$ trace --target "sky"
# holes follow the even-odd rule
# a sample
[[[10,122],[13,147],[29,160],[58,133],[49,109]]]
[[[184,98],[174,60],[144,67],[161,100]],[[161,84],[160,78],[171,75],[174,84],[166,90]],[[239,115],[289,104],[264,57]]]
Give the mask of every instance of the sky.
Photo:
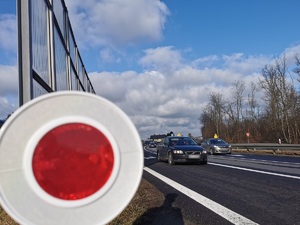
[[[195,1],[175,0],[65,0],[77,44],[85,66],[97,94],[113,102],[127,114],[135,125],[142,139],[148,138],[154,134],[165,134],[171,131],[185,135],[202,136],[199,118],[212,93],[220,93],[229,101],[233,91],[233,82],[242,81],[246,84],[245,99],[250,91],[251,83],[257,83],[261,76],[261,69],[266,65],[273,64],[275,59],[286,55],[288,65],[294,65],[293,57],[300,52],[300,31],[299,26],[300,16],[299,12],[300,0],[199,0]],[[18,108],[18,76],[17,53],[16,0],[0,0],[0,120]]]

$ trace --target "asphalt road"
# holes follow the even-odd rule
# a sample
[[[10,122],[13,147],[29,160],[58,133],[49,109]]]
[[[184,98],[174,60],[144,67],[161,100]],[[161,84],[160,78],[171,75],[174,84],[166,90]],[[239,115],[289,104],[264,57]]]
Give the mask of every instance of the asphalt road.
[[[208,165],[177,165],[171,166],[163,162],[157,162],[156,158],[155,149],[146,149],[145,154],[145,165],[143,177],[156,186],[161,192],[165,194],[166,202],[161,208],[172,213],[165,216],[170,218],[175,217],[176,219],[171,224],[183,224],[187,225],[198,224],[266,224],[279,225],[290,224],[288,225],[300,224],[300,157],[287,157],[283,156],[242,154],[220,155],[209,155],[208,161]],[[169,210],[165,209],[169,206]]]

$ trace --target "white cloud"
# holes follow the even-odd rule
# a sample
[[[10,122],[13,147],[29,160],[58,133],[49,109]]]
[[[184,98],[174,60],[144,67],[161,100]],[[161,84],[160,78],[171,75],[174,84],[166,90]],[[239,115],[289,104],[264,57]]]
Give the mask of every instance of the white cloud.
[[[15,111],[18,106],[18,73],[17,66],[10,66],[0,65],[0,119],[2,118],[6,118],[6,116],[10,114],[14,111]]]
[[[142,137],[148,137],[152,134],[166,133],[171,131],[185,135],[191,133],[194,135],[200,135],[200,124],[198,119],[204,107],[207,103],[210,93],[218,92],[224,95],[224,98],[230,98],[232,94],[232,84],[241,79],[249,88],[245,90],[245,98],[247,95],[252,82],[257,83],[263,63],[268,63],[268,57],[258,56],[258,58],[251,56],[248,57],[238,54],[229,55],[216,61],[214,56],[211,61],[216,62],[218,66],[212,66],[209,68],[196,68],[191,65],[182,63],[182,57],[181,52],[172,47],[162,47],[154,49],[149,49],[144,51],[145,55],[140,59],[140,63],[156,69],[138,73],[133,71],[129,71],[121,73],[112,73],[106,72],[100,73],[94,72],[89,74],[97,94],[106,98],[114,102],[129,115],[138,129]],[[197,61],[208,61],[206,57]],[[175,67],[171,66],[175,63]],[[172,69],[166,70],[171,67]]]
[[[0,65],[0,95],[14,95],[18,93],[18,73],[17,66],[12,66]]]
[[[161,0],[105,0],[101,1],[95,0],[86,0],[83,5],[81,0],[66,0],[66,4],[69,12],[69,16],[72,22],[72,26],[76,37],[81,42],[80,46],[100,46],[121,45],[143,41],[156,41],[162,39],[162,33],[169,11],[166,5]]]
[[[4,15],[0,15],[0,48],[3,50],[16,52],[17,50],[17,43],[16,32],[17,28],[16,19],[16,15],[6,14],[2,14]]]
[[[247,74],[253,72],[253,68],[262,68],[267,64],[269,64],[271,60],[273,60],[272,56],[267,56],[263,55],[253,56],[251,55],[246,57],[243,53],[235,53],[237,54],[228,55],[224,55],[223,58],[226,67],[231,70],[237,72]]]
[[[120,62],[120,57],[116,56],[112,50],[111,48],[105,48],[100,51],[100,60],[101,64],[110,63],[116,63]]]
[[[299,45],[293,46],[285,49],[283,53],[282,53],[280,57],[283,57],[285,55],[287,63],[287,66],[290,66],[295,64],[295,55],[299,55],[297,56],[300,57],[300,43]]]
[[[145,71],[140,73],[134,71],[116,72],[94,72],[89,74],[97,94],[111,100],[129,114],[142,135],[167,132],[171,129],[177,129],[186,134],[190,132],[200,134],[198,118],[211,92],[222,92],[225,97],[229,97],[232,83],[242,78],[248,82],[255,81],[258,77],[253,75],[260,68],[266,64],[269,59],[262,56],[245,56],[241,53],[224,56],[213,55],[197,59],[191,62],[186,62],[181,51],[172,46],[163,46],[144,50],[144,55],[137,62]],[[162,39],[162,33],[169,12],[167,7],[161,1],[153,0],[136,0],[124,1],[120,0],[106,1],[87,0],[84,5],[80,0],[67,0],[66,4],[68,8],[76,38],[82,44],[87,47],[91,46],[104,48],[99,54],[101,63],[119,63],[124,57],[123,53],[118,50],[119,46],[148,41],[156,41]]]
[[[146,68],[148,68],[164,72],[169,71],[167,72],[172,72],[181,67],[181,61],[182,61],[180,52],[179,51],[174,49],[174,47],[168,46],[164,47],[160,47],[153,49],[148,49],[144,51],[145,55],[139,60],[139,64],[145,67]]]
[[[205,105],[207,104],[210,93],[218,92],[224,95],[224,99],[231,97],[233,83],[239,80],[244,81],[246,86],[245,97],[248,95],[250,86],[253,81],[255,84],[260,76],[260,71],[263,65],[271,63],[273,59],[261,56],[246,56],[242,54],[236,54],[219,57],[212,57],[212,62],[209,62],[208,57],[196,59],[200,62],[208,62],[212,66],[208,67],[198,68],[199,64],[193,64],[193,62],[185,62],[180,51],[170,46],[145,50],[144,55],[139,61],[142,65],[152,69],[139,73],[135,71],[113,72],[92,72],[89,75],[97,94],[110,100],[116,104],[129,115],[144,139],[152,134],[166,133],[171,131],[185,135],[191,133],[196,136],[200,135],[200,124],[198,119]],[[18,87],[17,80],[17,66],[1,66],[0,75],[0,103],[1,105],[0,118],[5,116],[13,110],[16,104]],[[14,104],[8,104],[10,96],[15,96]]]
[[[218,56],[216,55],[211,55],[209,56],[208,56],[200,58],[197,59],[192,62],[193,67],[198,67],[205,68],[213,66],[216,62],[220,60]]]
[[[17,55],[16,57],[17,49],[17,30],[16,15],[10,14],[0,14],[0,61],[0,119],[5,118],[14,111],[15,111],[18,106],[18,69],[16,63]]]

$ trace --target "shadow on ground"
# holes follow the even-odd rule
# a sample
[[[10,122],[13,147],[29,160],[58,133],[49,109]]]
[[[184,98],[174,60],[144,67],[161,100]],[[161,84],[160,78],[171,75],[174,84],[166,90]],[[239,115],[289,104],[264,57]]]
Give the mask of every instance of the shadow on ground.
[[[178,195],[174,193],[170,193],[165,196],[165,200],[163,204],[160,207],[152,208],[148,210],[142,215],[134,221],[133,225],[164,225],[168,224],[177,225],[184,225],[182,214],[180,209],[176,207],[173,207],[172,205]]]

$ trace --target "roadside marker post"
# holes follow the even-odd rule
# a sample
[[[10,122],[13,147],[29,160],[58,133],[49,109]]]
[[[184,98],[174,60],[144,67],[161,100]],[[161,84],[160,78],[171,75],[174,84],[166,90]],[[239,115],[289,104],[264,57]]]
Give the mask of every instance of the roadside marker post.
[[[106,224],[118,216],[131,201],[140,183],[143,170],[143,149],[137,130],[127,115],[115,105],[107,100],[93,94],[74,91],[62,91],[43,95],[34,99],[22,106],[11,115],[0,130],[0,202],[5,211],[18,223],[26,225],[81,225]]]

